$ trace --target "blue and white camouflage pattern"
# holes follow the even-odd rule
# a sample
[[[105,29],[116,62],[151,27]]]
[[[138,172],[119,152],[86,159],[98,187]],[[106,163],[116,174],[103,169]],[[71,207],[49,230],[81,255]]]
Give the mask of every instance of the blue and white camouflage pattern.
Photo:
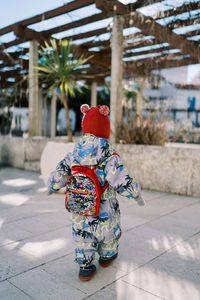
[[[90,217],[82,216],[77,214],[71,213],[72,227],[72,233],[75,243],[76,241],[75,260],[79,265],[84,266],[91,264],[95,257],[95,251],[102,257],[108,257],[113,255],[118,252],[119,239],[121,235],[119,202],[116,197],[116,192],[121,195],[130,199],[135,199],[139,205],[144,205],[144,202],[140,194],[140,186],[129,174],[122,162],[121,157],[112,154],[116,152],[110,142],[106,139],[99,138],[92,135],[87,134],[82,136],[79,142],[75,144],[74,151],[70,153],[57,165],[56,170],[51,173],[48,183],[50,191],[57,191],[65,186],[68,178],[71,174],[71,168],[78,163],[84,166],[92,166],[99,165],[95,171],[102,186],[108,181],[109,185],[105,192],[102,194],[101,198],[99,216],[95,217]]]

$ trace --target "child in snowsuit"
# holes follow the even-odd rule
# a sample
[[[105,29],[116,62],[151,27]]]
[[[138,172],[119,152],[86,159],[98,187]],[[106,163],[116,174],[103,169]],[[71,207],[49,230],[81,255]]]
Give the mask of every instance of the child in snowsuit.
[[[52,172],[48,182],[50,191],[57,191],[66,185],[67,180],[72,173],[71,168],[75,165],[80,164],[83,166],[91,167],[98,165],[95,171],[102,186],[108,181],[109,185],[101,197],[99,215],[96,217],[88,217],[73,213],[71,213],[72,227],[72,232],[73,238],[76,243],[75,256],[75,260],[80,266],[79,279],[84,280],[88,280],[94,275],[96,268],[93,263],[96,251],[99,255],[99,264],[104,267],[109,266],[118,255],[118,251],[119,239],[121,235],[120,220],[120,213],[118,201],[115,194],[117,193],[128,198],[134,198],[140,206],[145,204],[140,194],[140,186],[134,179],[130,177],[128,172],[125,168],[119,156],[115,154],[115,151],[108,139],[110,134],[110,121],[108,117],[109,109],[106,105],[89,108],[89,105],[82,105],[81,110],[84,115],[82,125],[83,135],[79,142],[75,144],[74,151],[70,153],[57,165],[56,170]]]

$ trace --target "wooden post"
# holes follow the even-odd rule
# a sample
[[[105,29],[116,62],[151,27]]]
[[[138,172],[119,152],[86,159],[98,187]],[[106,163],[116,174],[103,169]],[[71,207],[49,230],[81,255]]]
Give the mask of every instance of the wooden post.
[[[139,77],[138,81],[139,87],[137,95],[136,104],[136,126],[139,127],[141,126],[142,118],[143,101],[143,91],[144,79],[143,77]]]
[[[38,134],[36,135],[41,136],[42,136],[42,122],[43,116],[42,116],[43,100],[42,91],[40,90],[39,89],[38,105],[38,120],[37,118],[38,122]]]
[[[47,97],[44,97],[43,100],[43,107],[44,111],[42,121],[43,121],[42,124],[42,130],[43,136],[47,136],[47,112],[48,114],[47,109]]]
[[[39,91],[37,71],[35,68],[37,66],[38,62],[38,48],[37,41],[32,40],[34,41],[30,41],[30,47],[29,54],[30,52],[29,63],[29,136],[34,136],[41,135],[39,132],[38,122],[39,118]]]
[[[92,83],[91,90],[91,106],[95,106],[96,108],[97,104],[97,84],[94,80]]]
[[[122,89],[123,69],[123,63],[122,59],[123,49],[123,24],[124,20],[122,16],[115,15],[113,19],[112,37],[111,48],[111,52],[112,56],[111,61],[111,101],[110,105],[111,111],[110,117],[111,121],[111,140],[114,144],[117,139],[117,127],[121,124],[122,118],[122,101],[123,93]]]
[[[50,134],[51,138],[54,138],[56,135],[56,106],[57,94],[55,90],[53,93],[53,95],[51,101],[51,127]]]

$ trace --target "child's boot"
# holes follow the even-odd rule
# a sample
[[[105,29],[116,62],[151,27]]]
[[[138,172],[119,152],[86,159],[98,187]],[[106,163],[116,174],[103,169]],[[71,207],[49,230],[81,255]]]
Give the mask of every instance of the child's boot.
[[[104,257],[100,257],[99,262],[100,266],[105,267],[106,267],[110,266],[113,261],[117,258],[118,254],[117,252],[116,254],[110,257],[106,257],[102,258]]]
[[[79,279],[81,280],[85,280],[86,281],[91,279],[96,272],[96,266],[94,265],[88,265],[90,266],[80,267],[79,275]]]

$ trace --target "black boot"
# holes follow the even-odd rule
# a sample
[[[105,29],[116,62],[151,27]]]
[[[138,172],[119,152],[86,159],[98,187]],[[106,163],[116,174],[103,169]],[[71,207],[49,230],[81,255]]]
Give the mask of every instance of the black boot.
[[[106,267],[110,266],[113,261],[117,258],[118,254],[117,252],[116,254],[111,257],[107,258],[109,257],[103,257],[105,258],[100,257],[99,262],[100,266],[105,267]]]
[[[89,265],[91,266],[80,267],[79,275],[79,279],[81,280],[85,280],[86,281],[91,279],[92,277],[96,272],[96,266],[94,265]]]

